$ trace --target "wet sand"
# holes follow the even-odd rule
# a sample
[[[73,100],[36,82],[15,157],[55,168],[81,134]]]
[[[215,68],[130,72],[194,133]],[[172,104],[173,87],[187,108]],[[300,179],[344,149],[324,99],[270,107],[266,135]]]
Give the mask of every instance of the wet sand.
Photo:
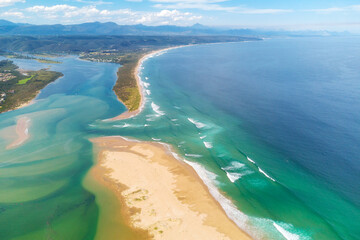
[[[17,138],[5,148],[7,149],[16,148],[24,143],[28,140],[30,136],[28,131],[30,124],[30,118],[26,117],[22,117],[17,120],[16,130]]]

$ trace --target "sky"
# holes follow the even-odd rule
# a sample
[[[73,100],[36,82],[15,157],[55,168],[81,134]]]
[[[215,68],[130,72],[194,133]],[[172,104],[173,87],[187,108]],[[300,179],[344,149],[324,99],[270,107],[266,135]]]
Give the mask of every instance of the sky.
[[[0,19],[16,22],[36,24],[72,24],[97,21],[102,22],[114,22],[121,25],[132,24],[157,25],[177,25],[186,26],[198,23],[210,26],[222,26],[236,28],[287,29],[288,30],[324,30],[360,32],[360,0],[242,0],[45,0],[0,0]]]

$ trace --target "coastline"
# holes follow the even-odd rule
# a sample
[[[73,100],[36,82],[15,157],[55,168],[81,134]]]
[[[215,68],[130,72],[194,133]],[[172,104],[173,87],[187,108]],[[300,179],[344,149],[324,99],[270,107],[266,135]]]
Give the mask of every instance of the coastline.
[[[126,223],[136,232],[145,231],[151,239],[189,239],[193,238],[200,239],[252,239],[239,228],[226,214],[222,207],[211,194],[192,166],[175,158],[166,146],[160,143],[144,142],[117,137],[101,137],[91,140],[98,152],[97,161],[89,174],[99,182],[116,194],[121,207],[121,213],[126,219]]]
[[[241,237],[231,238],[230,239],[252,239],[243,229],[244,222],[240,221],[226,210],[234,208],[231,201],[226,199],[225,204],[220,202],[222,199],[219,200],[216,196],[221,195],[222,198],[226,198],[219,192],[214,193],[209,187],[205,180],[200,177],[198,166],[194,166],[194,164],[183,159],[178,158],[176,153],[172,152],[171,147],[165,144],[161,143],[143,142],[135,140],[134,141],[148,146],[152,146],[157,144],[162,147],[168,149],[163,153],[170,158],[169,163],[174,161],[179,164],[184,165],[188,168],[195,180],[197,182],[203,186],[208,197],[214,201],[214,207],[207,209],[211,212],[213,208],[221,211],[224,217],[224,221],[235,227],[230,233],[237,232],[241,233]],[[111,178],[109,173],[118,171],[122,169],[120,166],[114,165],[103,166],[104,159],[103,152],[108,150],[103,150],[97,154],[98,159],[91,170],[90,169],[90,175],[99,183],[109,189],[116,194],[118,201],[123,209],[125,205],[126,210],[121,210],[122,217],[126,218],[126,224],[136,232],[140,230],[150,230],[145,227],[134,226],[131,218],[139,211],[139,207],[132,207],[126,206],[126,202],[125,197],[120,194],[126,187],[124,189],[124,184],[120,182],[115,178]],[[141,96],[141,99],[139,108],[133,111],[127,111],[113,118],[106,120],[107,121],[123,120],[134,117],[139,114],[143,110],[145,103],[145,91],[142,80],[140,76],[140,72],[142,68],[142,64],[149,58],[165,52],[169,50],[191,45],[182,45],[153,51],[141,57],[138,61],[133,73],[136,79],[136,83]],[[120,138],[124,140],[124,141],[133,142],[119,136],[115,136],[111,137],[105,137],[91,140],[98,150],[99,145],[104,145],[108,139]],[[217,238],[205,237],[205,239],[229,239],[220,235]],[[115,144],[111,149],[121,148],[121,146]],[[103,174],[91,174],[93,171]],[[156,185],[156,181],[152,184]],[[149,232],[153,235],[153,231]],[[115,159],[119,160],[116,156]],[[136,176],[132,179],[135,180]],[[139,218],[135,221],[138,222]],[[101,141],[102,138],[105,141]],[[128,184],[132,186],[132,183]],[[120,102],[121,101],[117,95]]]
[[[136,66],[133,70],[133,75],[135,76],[137,88],[139,92],[140,96],[140,102],[139,106],[136,110],[130,111],[128,110],[124,112],[117,116],[110,119],[108,120],[113,121],[127,119],[134,117],[140,113],[143,110],[144,106],[146,100],[143,85],[143,83],[140,76],[140,72],[143,64],[146,60],[152,57],[163,53],[169,50],[175,49],[188,46],[192,46],[190,45],[182,45],[178,46],[170,47],[158,50],[155,50],[145,54],[138,60]],[[117,96],[118,100],[124,104],[125,106],[125,103]]]

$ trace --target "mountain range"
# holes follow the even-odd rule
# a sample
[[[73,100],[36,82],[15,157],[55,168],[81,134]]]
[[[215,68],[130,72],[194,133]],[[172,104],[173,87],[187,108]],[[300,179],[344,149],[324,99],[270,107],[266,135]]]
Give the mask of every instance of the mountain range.
[[[324,36],[344,34],[325,31],[295,31],[275,30],[271,31],[267,30],[247,29],[246,28],[240,29],[220,27],[212,27],[199,24],[195,24],[191,26],[178,26],[172,25],[152,26],[148,26],[140,24],[136,25],[119,25],[113,22],[107,22],[103,23],[99,22],[95,22],[67,25],[58,24],[50,25],[37,25],[22,23],[15,23],[5,20],[0,20],[0,35],[25,35],[29,36],[34,35],[119,35],[148,36],[171,35],[194,36],[213,36],[217,35],[230,36],[254,36],[258,37],[281,36],[291,36],[295,37],[302,36]]]

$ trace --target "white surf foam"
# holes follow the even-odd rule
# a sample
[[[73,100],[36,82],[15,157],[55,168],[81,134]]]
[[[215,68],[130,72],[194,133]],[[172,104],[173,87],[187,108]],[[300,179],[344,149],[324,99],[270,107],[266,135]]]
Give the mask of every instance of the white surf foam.
[[[152,108],[154,112],[155,112],[159,115],[165,115],[165,112],[161,111],[159,106],[157,105],[153,102],[152,101],[151,106]]]
[[[131,126],[131,125],[126,123],[123,125],[113,125],[113,127],[122,128],[126,128]]]
[[[150,95],[151,93],[151,91],[146,89],[145,91],[147,95]]]
[[[213,148],[213,146],[211,142],[205,142],[204,140],[203,144],[204,142],[205,147],[209,149]]]
[[[143,85],[146,89],[147,88],[150,86],[150,83],[144,82],[143,81]]]
[[[234,182],[242,177],[246,175],[252,174],[253,172],[247,169],[246,168],[245,164],[238,162],[234,161],[230,163],[230,166],[225,167],[221,168],[226,172],[227,176],[231,182]],[[234,172],[235,171],[237,172]]]
[[[178,119],[171,119],[171,121],[176,122],[174,121],[178,121]]]
[[[204,136],[200,136],[200,138],[201,140],[207,137],[205,134]]]
[[[158,138],[152,138],[153,141],[160,141],[162,139]]]
[[[145,80],[148,80],[150,78],[146,77],[145,76]]]
[[[276,229],[288,240],[299,240],[300,238],[300,236],[296,234],[294,234],[286,230],[274,222],[273,224]]]
[[[259,167],[258,166],[258,170],[264,175],[271,180],[275,182],[275,181],[276,180],[271,177]]]
[[[244,164],[239,162],[233,161],[230,163],[232,165],[228,167],[231,167],[233,169],[240,169],[244,167],[246,165]]]
[[[227,176],[230,181],[234,183],[236,181],[242,177],[243,175],[241,173],[227,172],[226,171]]]
[[[197,158],[203,157],[203,155],[197,154],[185,154],[185,156]]]
[[[196,127],[200,129],[201,128],[205,127],[206,125],[205,124],[195,120],[191,118],[187,118],[190,122],[194,124]]]
[[[251,158],[247,157],[247,160],[255,164],[255,163]]]
[[[213,173],[208,171],[203,167],[200,164],[191,162],[186,160],[184,160],[186,163],[193,167],[193,168],[208,188],[211,194],[220,204],[230,219],[234,221],[236,225],[238,225],[241,229],[245,230],[248,228],[246,224],[248,217],[236,208],[234,204],[228,199],[223,195],[222,195],[218,189],[214,184],[214,183],[216,179],[216,175]]]

